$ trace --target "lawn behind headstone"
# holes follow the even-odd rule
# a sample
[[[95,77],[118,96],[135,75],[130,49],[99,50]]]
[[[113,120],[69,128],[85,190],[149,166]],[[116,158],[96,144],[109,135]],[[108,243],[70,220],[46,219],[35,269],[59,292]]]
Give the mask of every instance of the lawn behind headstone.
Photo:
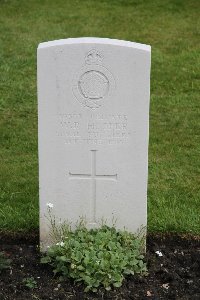
[[[1,78],[0,91],[0,126],[1,144],[0,148],[1,160],[0,183],[0,228],[6,231],[26,231],[38,229],[39,214],[38,209],[39,198],[38,193],[37,111],[36,68],[36,49],[40,42],[71,37],[92,36],[113,38],[133,41],[152,45],[151,92],[149,162],[148,209],[148,228],[149,232],[166,231],[187,232],[197,234],[200,230],[199,213],[200,187],[200,164],[199,155],[200,151],[199,134],[200,123],[199,118],[200,105],[199,92],[199,71],[200,63],[198,17],[200,6],[198,0],[186,1],[133,1],[129,0],[85,1],[33,1],[16,1],[0,1],[0,74]]]

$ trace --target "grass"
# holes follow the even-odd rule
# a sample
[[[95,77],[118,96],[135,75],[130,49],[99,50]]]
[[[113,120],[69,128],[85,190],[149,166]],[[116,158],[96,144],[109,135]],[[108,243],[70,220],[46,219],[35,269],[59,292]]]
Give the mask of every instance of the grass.
[[[150,232],[165,231],[188,232],[196,234],[200,233],[200,158],[200,141],[199,137],[200,123],[200,99],[199,95],[200,77],[200,50],[199,44],[200,22],[199,16],[200,4],[199,0],[106,0],[102,1],[88,0],[29,0],[0,0],[0,134],[1,138],[0,149],[1,164],[0,179],[0,228],[4,230],[17,230],[28,231],[38,228],[38,168],[37,145],[37,107],[36,84],[36,49],[38,44],[43,41],[72,37],[89,36],[106,37],[129,40],[152,45],[151,101],[150,120],[149,171],[148,200],[148,228]]]

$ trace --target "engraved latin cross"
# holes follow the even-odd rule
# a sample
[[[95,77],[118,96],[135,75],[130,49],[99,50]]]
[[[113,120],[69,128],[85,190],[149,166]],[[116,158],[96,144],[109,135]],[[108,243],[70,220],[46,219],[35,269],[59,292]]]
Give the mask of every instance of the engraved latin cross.
[[[96,172],[96,154],[97,150],[91,150],[91,173],[89,174],[79,174],[81,173],[76,174],[69,172],[69,179],[74,179],[85,180],[83,179],[91,180],[91,191],[92,193],[90,211],[90,224],[95,224],[96,222],[96,180],[100,179],[101,180],[109,180],[116,181],[117,179],[117,174],[111,175],[97,175]]]

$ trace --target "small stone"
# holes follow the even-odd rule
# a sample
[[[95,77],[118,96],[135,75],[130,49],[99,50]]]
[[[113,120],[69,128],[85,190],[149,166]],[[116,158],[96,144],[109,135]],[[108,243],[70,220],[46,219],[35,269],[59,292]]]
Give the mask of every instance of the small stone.
[[[193,283],[193,280],[188,280],[187,283],[189,284]]]
[[[163,255],[161,251],[156,251],[155,253],[160,257],[164,256]]]
[[[164,287],[162,288],[169,289],[169,283],[166,283],[161,286]]]
[[[153,296],[153,293],[151,291],[147,291],[147,297],[149,297]]]

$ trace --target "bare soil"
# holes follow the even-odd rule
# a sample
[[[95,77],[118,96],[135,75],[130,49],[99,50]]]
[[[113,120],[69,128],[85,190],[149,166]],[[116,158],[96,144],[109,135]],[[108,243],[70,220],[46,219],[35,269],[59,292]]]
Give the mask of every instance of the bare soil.
[[[40,259],[38,233],[32,233],[28,236],[7,234],[0,233],[0,251],[4,251],[5,255],[12,260],[10,269],[4,270],[0,273],[0,300],[24,300],[33,299],[42,300],[51,299],[55,300],[96,299],[126,300],[130,299],[151,300],[165,299],[200,300],[200,241],[199,237],[174,235],[169,234],[161,235],[153,235],[149,234],[147,238],[147,251],[145,259],[148,266],[148,276],[144,277],[136,276],[129,276],[124,282],[122,287],[108,292],[100,288],[98,293],[85,293],[83,284],[75,284],[72,280],[68,279],[64,282],[59,282],[58,278],[53,276],[51,268],[46,265],[40,264]],[[33,277],[37,284],[34,288],[27,288],[22,280]],[[156,251],[161,251],[162,257],[155,253]]]

